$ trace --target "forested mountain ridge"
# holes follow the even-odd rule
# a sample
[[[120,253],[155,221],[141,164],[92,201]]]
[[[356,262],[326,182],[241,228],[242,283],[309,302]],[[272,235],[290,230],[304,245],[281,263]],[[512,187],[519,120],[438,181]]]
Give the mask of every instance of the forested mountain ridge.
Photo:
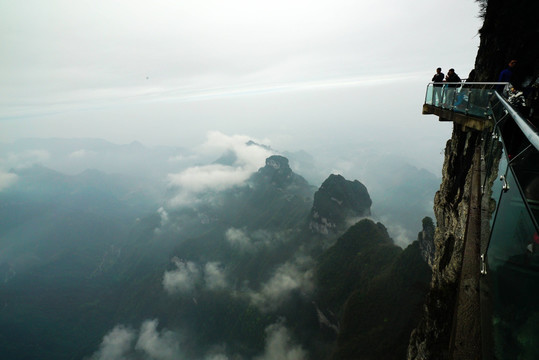
[[[332,174],[318,191],[290,169],[287,159],[281,156],[269,156],[265,165],[241,183],[225,189],[201,192],[187,204],[159,206],[140,190],[140,184],[127,177],[112,176],[96,171],[87,171],[75,176],[69,176],[41,167],[14,170],[18,184],[1,193],[5,225],[0,236],[3,251],[0,266],[3,281],[0,286],[3,302],[0,318],[1,328],[14,330],[0,334],[0,342],[6,356],[13,359],[33,357],[48,358],[102,358],[114,339],[125,339],[122,357],[152,356],[151,349],[135,345],[147,335],[165,343],[174,358],[201,359],[210,356],[253,358],[262,354],[271,342],[282,336],[286,345],[281,351],[300,355],[304,358],[321,359],[339,351],[351,333],[365,334],[372,322],[354,314],[355,294],[360,289],[372,289],[359,300],[367,305],[379,301],[378,294],[392,300],[395,293],[375,290],[385,282],[406,284],[393,290],[402,293],[408,287],[421,297],[422,271],[429,271],[416,244],[404,251],[395,245],[382,224],[364,219],[345,232],[345,225],[369,214],[371,202],[365,185]],[[340,225],[327,234],[315,233],[310,226],[314,207],[320,214],[335,214],[330,218]],[[405,255],[412,253],[424,269],[406,279],[392,276],[402,261],[411,266]],[[171,187],[166,196],[186,195],[182,189]],[[323,194],[322,201],[315,201],[316,193]],[[340,344],[333,350],[338,335]],[[354,326],[356,320],[365,322]]]

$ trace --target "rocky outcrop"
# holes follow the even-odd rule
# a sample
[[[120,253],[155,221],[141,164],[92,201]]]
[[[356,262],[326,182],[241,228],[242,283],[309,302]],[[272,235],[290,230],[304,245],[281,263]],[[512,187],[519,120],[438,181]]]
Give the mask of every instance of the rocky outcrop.
[[[357,180],[352,181],[346,180],[343,176],[331,174],[324,182],[314,196],[314,201],[310,216],[309,228],[314,232],[322,234],[327,234],[342,230],[355,220],[361,217],[370,216],[370,209],[372,202],[366,187]]]
[[[418,239],[419,245],[423,259],[432,267],[433,265],[435,253],[434,238],[435,227],[432,218],[426,216],[422,221],[422,231],[418,235]]]

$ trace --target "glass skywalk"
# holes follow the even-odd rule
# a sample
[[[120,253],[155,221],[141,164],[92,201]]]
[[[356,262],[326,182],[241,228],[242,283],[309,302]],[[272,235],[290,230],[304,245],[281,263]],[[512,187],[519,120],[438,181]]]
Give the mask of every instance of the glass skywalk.
[[[427,88],[423,113],[435,114],[457,122],[469,118],[485,124],[480,127],[483,145],[481,158],[483,171],[482,194],[487,196],[482,214],[487,214],[487,236],[483,236],[481,250],[483,263],[479,270],[483,276],[481,280],[481,298],[483,359],[539,359],[539,349],[537,342],[539,331],[539,134],[537,127],[522,116],[499,94],[506,83],[465,83],[430,83]],[[486,189],[492,179],[495,179],[491,189]],[[452,113],[460,115],[453,119]]]

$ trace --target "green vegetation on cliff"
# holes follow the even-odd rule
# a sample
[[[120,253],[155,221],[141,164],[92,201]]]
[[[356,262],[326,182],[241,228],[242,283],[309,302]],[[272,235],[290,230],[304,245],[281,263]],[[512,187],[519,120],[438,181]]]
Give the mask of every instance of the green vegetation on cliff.
[[[325,307],[341,319],[336,347],[332,359],[381,359],[401,359],[405,356],[407,343],[411,331],[416,324],[430,277],[430,269],[421,255],[421,251],[417,240],[404,250],[395,245],[382,224],[365,219],[352,226],[339,240],[335,245],[320,256],[316,274],[318,289],[317,299],[321,307]]]

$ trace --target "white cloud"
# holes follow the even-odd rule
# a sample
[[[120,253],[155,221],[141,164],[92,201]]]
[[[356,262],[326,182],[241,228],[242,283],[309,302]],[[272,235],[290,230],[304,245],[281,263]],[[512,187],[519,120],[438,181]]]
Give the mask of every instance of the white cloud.
[[[227,283],[225,273],[223,268],[221,264],[217,262],[207,262],[204,267],[204,277],[206,288],[210,290],[216,290],[226,288],[228,284]]]
[[[409,237],[409,231],[405,228],[399,224],[395,224],[394,222],[387,221],[383,224],[390,224],[387,227],[388,233],[394,241],[395,245],[396,245],[404,249],[415,239]]]
[[[180,344],[182,340],[179,333],[166,329],[158,330],[158,319],[143,321],[138,331],[121,325],[116,326],[104,336],[98,350],[91,356],[89,360],[122,360],[135,359],[158,360],[181,360],[186,359],[185,354],[182,353]],[[302,360],[307,358],[307,353],[301,346],[294,343],[290,333],[284,325],[282,320],[265,328],[266,336],[264,353],[254,358],[256,360]],[[228,360],[222,345],[209,350],[203,360]]]
[[[284,243],[289,239],[285,234],[266,231],[267,230],[257,230],[249,234],[245,229],[229,228],[225,233],[225,239],[234,249],[240,252],[251,252],[260,251],[264,249]]]
[[[156,319],[143,321],[139,331],[118,325],[105,335],[99,349],[91,356],[90,360],[121,360],[134,359],[161,360],[179,360],[184,358],[180,351],[179,335],[172,331],[164,329],[159,332],[157,328],[159,322]]]
[[[230,136],[218,131],[209,131],[206,140],[199,148],[202,152],[206,153],[221,154],[227,151],[232,151],[237,155],[236,165],[258,169],[257,168],[264,165],[266,158],[274,154],[274,152],[259,146],[250,146],[246,144],[250,141],[254,141],[260,144],[269,145],[271,140],[267,139],[258,140],[246,135],[230,135]]]
[[[270,325],[266,329],[266,340],[264,353],[260,356],[256,356],[254,360],[302,360],[307,359],[307,353],[300,345],[296,345],[292,342],[291,335],[282,322]]]
[[[253,249],[253,245],[249,237],[244,230],[233,228],[229,228],[225,233],[225,238],[230,245],[237,249],[241,251],[249,251]]]
[[[243,183],[255,172],[265,164],[265,159],[274,153],[259,146],[250,146],[246,143],[251,139],[247,136],[239,135],[228,136],[219,132],[211,132],[207,134],[207,139],[198,149],[207,156],[212,154],[215,159],[227,152],[232,152],[236,157],[235,162],[231,166],[220,164],[213,164],[191,167],[179,173],[167,175],[169,186],[177,189],[177,193],[169,202],[170,206],[180,206],[189,204],[196,200],[196,195],[203,192],[210,191],[221,191]]]
[[[165,229],[174,232],[179,232],[181,229],[181,222],[172,220],[170,215],[168,211],[162,206],[157,209],[157,214],[159,215],[160,219],[159,225],[154,229],[154,234],[158,235],[162,234]]]
[[[259,292],[251,291],[250,296],[251,302],[256,306],[263,311],[272,311],[278,308],[288,297],[294,291],[299,290],[303,292],[310,292],[313,288],[313,273],[310,264],[310,260],[305,257],[294,262],[289,262],[282,265],[277,269],[271,279],[263,285]]]
[[[48,151],[36,149],[37,150],[30,150],[18,153],[8,153],[5,163],[6,166],[17,168],[24,168],[29,167],[36,164],[41,164],[49,160],[52,157]]]
[[[190,261],[185,262],[175,257],[172,260],[175,264],[177,268],[174,270],[165,272],[163,278],[163,285],[166,291],[171,294],[192,292],[195,288],[196,283],[199,281],[200,276],[200,272],[196,264]]]
[[[157,211],[160,217],[160,227],[166,226],[169,222],[169,216],[167,211],[162,207],[160,207]]]
[[[141,326],[138,340],[136,344],[135,349],[143,352],[148,355],[151,360],[176,360],[180,358],[180,348],[178,336],[177,334],[171,331],[163,329],[160,334],[157,330],[158,321],[156,319],[145,321]]]
[[[118,325],[106,335],[104,337],[99,349],[91,358],[93,360],[121,360],[126,359],[126,356],[132,347],[132,344],[136,336],[136,334],[134,330],[127,328],[121,325]]]
[[[192,167],[178,174],[168,174],[169,184],[179,186],[183,190],[195,192],[201,192],[207,190],[223,190],[241,183],[247,179],[253,170],[242,167],[234,167],[216,164]]]
[[[161,218],[161,224],[162,226],[167,224],[169,220],[168,212],[162,207],[161,206],[158,210],[158,212]]]
[[[184,261],[175,257],[171,260],[176,265],[176,269],[164,272],[163,281],[163,285],[166,291],[170,294],[184,294],[193,292],[197,287],[209,290],[218,290],[226,288],[228,284],[225,270],[221,263],[217,262],[207,262],[204,266],[200,266],[191,261]]]

